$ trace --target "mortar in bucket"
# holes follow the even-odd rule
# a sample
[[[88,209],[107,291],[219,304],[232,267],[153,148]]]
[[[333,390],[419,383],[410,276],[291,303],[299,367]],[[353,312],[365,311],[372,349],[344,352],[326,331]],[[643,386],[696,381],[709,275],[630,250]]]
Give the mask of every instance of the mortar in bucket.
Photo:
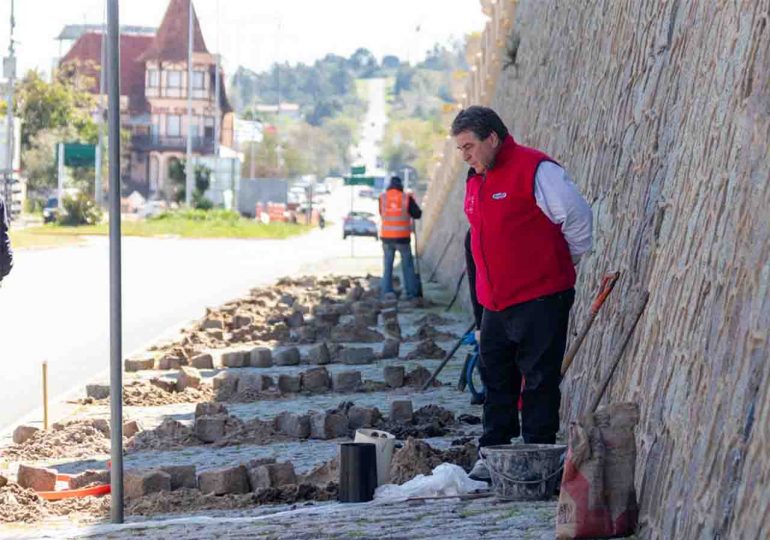
[[[376,449],[377,482],[378,486],[388,484],[390,480],[390,467],[396,440],[394,435],[384,431],[373,429],[357,429],[354,438],[354,442],[359,443],[370,443],[375,445]]]
[[[532,444],[517,444],[515,445],[501,445],[482,447],[480,453],[487,465],[490,472],[493,491],[498,498],[515,501],[536,500],[547,500],[555,494],[563,466],[563,458],[567,449],[566,445]]]

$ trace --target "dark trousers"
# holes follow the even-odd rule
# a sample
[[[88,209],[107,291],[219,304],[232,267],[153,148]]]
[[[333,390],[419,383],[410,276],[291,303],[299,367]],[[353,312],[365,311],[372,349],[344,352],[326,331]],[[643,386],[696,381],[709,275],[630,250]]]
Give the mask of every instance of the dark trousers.
[[[560,389],[560,369],[565,350],[569,312],[574,300],[574,288],[563,292],[515,305],[498,312],[485,309],[482,316],[480,346],[480,372],[486,391],[483,415],[483,434],[479,441],[479,446],[507,444],[521,433],[526,443],[553,444],[559,427]],[[517,403],[520,392],[522,374],[526,382],[522,396],[522,425],[520,430]]]

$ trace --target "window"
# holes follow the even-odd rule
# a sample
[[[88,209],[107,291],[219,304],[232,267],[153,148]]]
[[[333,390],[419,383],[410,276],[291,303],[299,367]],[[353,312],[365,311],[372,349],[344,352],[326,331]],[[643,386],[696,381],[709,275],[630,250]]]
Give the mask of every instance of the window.
[[[176,137],[181,136],[181,115],[168,115],[166,118],[166,135],[169,136]]]
[[[193,89],[203,89],[205,82],[205,72],[199,71],[193,71]]]
[[[159,74],[158,70],[154,69],[149,69],[147,79],[148,81],[147,86],[150,88],[157,88],[159,85]]]
[[[182,75],[181,71],[173,70],[175,71],[168,71],[167,78],[167,86],[170,88],[181,88],[182,84]]]

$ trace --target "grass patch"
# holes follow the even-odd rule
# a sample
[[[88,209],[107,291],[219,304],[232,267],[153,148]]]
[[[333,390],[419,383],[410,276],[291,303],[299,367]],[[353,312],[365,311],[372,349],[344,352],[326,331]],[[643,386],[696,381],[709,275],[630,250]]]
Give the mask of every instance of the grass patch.
[[[35,227],[18,230],[14,230],[10,231],[10,235],[11,245],[14,250],[33,249],[45,249],[79,244],[83,241],[77,236],[65,236],[54,234],[47,234],[45,230],[39,232],[38,229],[47,229],[50,227]]]
[[[168,212],[144,221],[122,221],[121,226],[122,236],[154,237],[161,236],[177,236],[185,238],[229,238],[252,239],[283,239],[309,231],[310,227],[302,224],[280,223],[265,224],[240,217],[237,213],[219,210],[210,211],[194,210],[184,210],[175,212]],[[106,222],[96,225],[70,227],[72,226],[48,225],[23,230],[28,235],[33,236],[37,235],[51,237],[73,237],[89,235],[109,235],[109,226]]]

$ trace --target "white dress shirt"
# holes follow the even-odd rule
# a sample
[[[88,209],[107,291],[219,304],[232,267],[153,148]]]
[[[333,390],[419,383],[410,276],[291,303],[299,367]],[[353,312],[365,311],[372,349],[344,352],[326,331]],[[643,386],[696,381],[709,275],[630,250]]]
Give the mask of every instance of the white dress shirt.
[[[582,256],[592,249],[592,226],[593,218],[591,208],[582,196],[567,172],[555,162],[545,161],[538,166],[535,177],[535,194],[536,204],[541,210],[553,223],[561,225],[562,232],[568,244],[573,263],[577,264]]]

